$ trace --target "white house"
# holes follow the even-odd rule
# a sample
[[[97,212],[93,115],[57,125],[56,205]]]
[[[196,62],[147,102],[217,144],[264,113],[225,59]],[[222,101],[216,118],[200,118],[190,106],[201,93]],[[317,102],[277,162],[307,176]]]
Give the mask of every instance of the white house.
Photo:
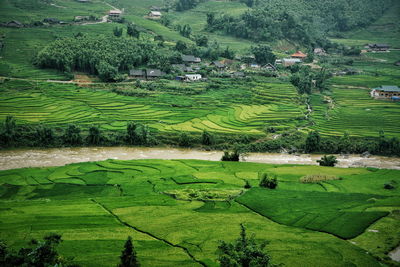
[[[150,11],[148,14],[149,17],[154,18],[161,18],[162,15],[161,12],[157,11]]]
[[[202,79],[202,75],[200,74],[186,74],[185,76],[185,80],[190,81],[198,81]]]

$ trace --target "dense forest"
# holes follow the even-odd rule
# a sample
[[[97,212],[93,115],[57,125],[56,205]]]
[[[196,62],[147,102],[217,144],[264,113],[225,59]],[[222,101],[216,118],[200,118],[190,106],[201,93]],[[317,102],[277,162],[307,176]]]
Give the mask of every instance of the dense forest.
[[[336,1],[322,0],[291,0],[287,1],[271,0],[243,0],[251,8],[239,17],[232,16],[227,14],[221,14],[209,13],[207,16],[207,29],[210,31],[222,31],[233,36],[259,41],[274,41],[282,38],[295,41],[305,45],[309,44],[316,40],[323,38],[326,33],[332,33],[341,32],[368,25],[380,16],[391,4],[393,0],[379,0],[375,1],[367,0],[342,0]]]
[[[118,80],[119,71],[129,70],[131,68],[144,65],[159,68],[164,70],[169,67],[169,58],[165,54],[171,55],[171,53],[164,53],[153,43],[146,41],[140,41],[136,39],[129,39],[110,36],[89,36],[83,35],[81,36],[64,38],[56,40],[38,53],[34,60],[35,64],[41,67],[54,68],[62,71],[69,72],[78,70],[93,74],[98,74],[103,81],[113,81]]]

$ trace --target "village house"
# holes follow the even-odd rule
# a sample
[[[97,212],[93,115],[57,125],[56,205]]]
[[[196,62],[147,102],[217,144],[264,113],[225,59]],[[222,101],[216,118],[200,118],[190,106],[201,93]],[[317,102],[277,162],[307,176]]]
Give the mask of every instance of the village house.
[[[186,81],[200,81],[202,79],[202,75],[200,74],[187,74],[185,75]]]
[[[16,28],[20,28],[24,26],[21,22],[14,20],[13,20],[9,22],[4,26]]]
[[[315,48],[313,52],[314,52],[315,55],[320,56],[325,56],[327,55],[326,51],[322,48]]]
[[[196,57],[192,55],[182,55],[182,60],[185,64],[196,63],[201,63],[201,58]]]
[[[167,73],[165,73],[158,69],[150,69],[146,70],[146,78],[149,79],[155,78],[159,78],[165,75]]]
[[[75,16],[74,18],[74,22],[79,22],[86,21],[90,20],[90,16]]]
[[[263,66],[262,65],[262,69],[270,71],[277,71],[277,69],[273,64],[269,63],[267,64]]]
[[[119,18],[121,16],[122,12],[121,10],[110,10],[108,14],[109,17],[112,18]]]
[[[193,72],[193,68],[189,66],[187,66],[184,64],[172,64],[171,66],[174,70],[184,72]]]
[[[243,72],[235,72],[231,74],[231,77],[234,78],[244,78],[245,77],[245,73]]]
[[[157,19],[161,18],[162,15],[161,12],[157,11],[151,11],[148,13],[148,17],[155,19]]]
[[[129,76],[135,78],[145,78],[145,70],[133,69],[131,69],[129,73]]]
[[[209,65],[213,66],[219,70],[222,70],[226,68],[226,65],[218,61],[214,61]]]
[[[376,99],[383,99],[400,100],[400,88],[397,86],[379,86],[381,87],[373,88],[371,91],[371,97],[375,98]]]
[[[308,55],[301,52],[302,51],[298,51],[290,56],[292,57],[290,58],[304,60],[307,56]]]
[[[300,64],[302,62],[301,59],[295,58],[285,58],[281,60],[284,67],[288,67],[296,64]]]
[[[158,69],[151,69],[143,70],[135,69],[131,69],[129,73],[129,76],[133,78],[141,78],[150,79],[159,78],[165,75],[165,73]]]
[[[367,48],[369,52],[384,52],[389,51],[390,47],[389,45],[385,44],[369,44],[365,47]]]

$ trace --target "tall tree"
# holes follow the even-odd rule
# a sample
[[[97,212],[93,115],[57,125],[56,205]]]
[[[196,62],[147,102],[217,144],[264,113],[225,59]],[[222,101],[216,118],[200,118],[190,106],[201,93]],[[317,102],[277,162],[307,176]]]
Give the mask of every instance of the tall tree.
[[[256,62],[260,64],[265,64],[269,63],[274,64],[275,62],[276,57],[273,53],[271,48],[269,46],[265,45],[259,45],[255,47],[250,48],[252,49],[251,50],[254,55]]]
[[[127,27],[127,35],[138,39],[140,36],[140,32],[137,28],[133,23],[129,23]]]
[[[81,131],[81,129],[77,126],[73,124],[70,124],[66,129],[63,136],[63,140],[65,144],[70,145],[80,145],[82,142],[82,138],[80,133]]]
[[[91,145],[98,145],[102,142],[102,138],[100,130],[97,126],[91,126],[89,129],[89,133],[86,139],[87,143]]]
[[[321,139],[319,133],[316,131],[310,131],[308,135],[305,142],[305,152],[309,153],[318,151],[320,149],[320,145]]]
[[[125,243],[124,248],[120,257],[121,263],[117,266],[122,267],[139,267],[140,265],[138,260],[136,254],[132,241],[132,237],[131,239],[130,235]]]

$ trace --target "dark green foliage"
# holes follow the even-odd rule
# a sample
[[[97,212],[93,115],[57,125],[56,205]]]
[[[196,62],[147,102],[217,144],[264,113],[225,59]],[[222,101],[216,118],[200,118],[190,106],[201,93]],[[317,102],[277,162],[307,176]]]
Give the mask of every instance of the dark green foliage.
[[[123,28],[115,27],[114,26],[113,32],[114,36],[119,37],[121,37],[123,32]]]
[[[186,43],[180,40],[176,42],[175,48],[177,51],[184,52],[187,48],[187,47]]]
[[[321,92],[327,90],[327,86],[326,82],[330,76],[326,71],[325,69],[321,69],[315,76],[315,87]]]
[[[313,76],[311,71],[309,67],[307,66],[305,67],[301,67],[299,72],[296,72],[291,76],[290,81],[297,89],[300,95],[301,94],[311,94],[313,84],[312,79],[313,81]]]
[[[391,181],[384,184],[384,189],[391,190],[395,189],[397,186],[397,182],[395,180],[391,180]]]
[[[202,139],[201,143],[204,145],[208,146],[213,145],[215,140],[214,141],[214,136],[210,133],[206,131],[203,131],[202,135]]]
[[[86,139],[87,144],[93,145],[97,145],[101,144],[103,138],[101,135],[100,129],[96,126],[91,126],[89,129],[89,133]]]
[[[263,173],[261,176],[261,177],[259,185],[261,187],[272,189],[274,189],[278,186],[278,182],[276,177],[269,177],[267,173]]]
[[[120,255],[121,263],[117,266],[122,267],[139,267],[140,265],[138,261],[134,247],[132,242],[132,238],[129,236],[126,242],[125,241],[124,249],[122,252],[121,257]]]
[[[316,161],[318,162],[320,166],[327,166],[334,167],[337,162],[338,164],[338,162],[335,156],[331,155],[327,156],[328,155],[325,155],[319,160]]]
[[[231,244],[226,242],[222,241],[218,248],[219,257],[218,258],[221,267],[265,267],[270,266],[270,258],[267,253],[264,252],[267,243],[265,243],[258,245],[255,240],[254,236],[248,238],[247,236],[245,227],[241,224],[241,230],[240,237]]]
[[[81,134],[80,135],[81,130],[79,127],[73,124],[70,124],[66,129],[64,134],[63,137],[63,143],[67,145],[73,145],[71,146],[83,144],[82,143],[82,139]]]
[[[192,32],[192,29],[190,25],[188,24],[186,24],[182,26],[181,25],[177,25],[176,30],[183,36],[189,38]]]
[[[138,39],[140,36],[140,32],[137,28],[135,24],[129,23],[127,27],[127,35]]]
[[[221,161],[239,161],[240,157],[240,156],[239,152],[235,150],[236,151],[230,152],[228,151],[224,151],[224,155],[222,156]]]
[[[189,136],[184,132],[182,132],[179,137],[179,141],[178,141],[180,146],[185,147],[190,147],[191,145],[191,140]]]
[[[4,123],[2,131],[0,136],[2,140],[3,143],[7,146],[13,145],[16,140],[18,134],[17,133],[17,129],[16,122],[13,116],[8,115],[5,120]]]
[[[43,125],[39,125],[36,129],[36,141],[38,146],[50,146],[53,144],[54,144],[55,139],[55,135],[53,129],[50,128]]]
[[[75,71],[83,71],[92,74],[99,74],[102,80],[107,81],[114,81],[119,79],[118,72],[125,71],[137,66],[148,65],[156,68],[160,68],[164,69],[168,64],[168,54],[162,51],[153,43],[146,41],[141,41],[134,39],[117,38],[113,37],[99,36],[94,37],[85,35],[77,38],[68,38],[58,39],[40,51],[35,58],[34,62],[37,66],[45,68],[54,68],[59,70],[68,72]]]
[[[265,64],[269,63],[274,64],[275,62],[276,57],[273,53],[271,48],[269,46],[265,45],[259,45],[255,47],[250,48],[255,57],[256,62],[260,64]]]
[[[45,236],[43,241],[39,241],[34,239],[30,241],[29,247],[22,248],[17,252],[8,250],[6,244],[1,242],[0,245],[0,264],[5,267],[20,266],[44,267],[53,266],[60,266],[64,263],[65,264],[56,251],[56,247],[62,242],[61,235],[55,234],[52,234]],[[70,264],[65,266],[71,266]]]
[[[305,152],[308,153],[315,152],[320,150],[320,145],[321,139],[319,133],[316,131],[310,131],[308,135],[305,142]]]
[[[200,3],[203,2],[207,1],[205,0],[177,0],[175,3],[175,7],[176,11],[182,11],[194,8],[195,7]]]
[[[197,46],[201,46],[206,47],[208,46],[208,37],[205,35],[195,35],[194,38],[195,41]]]
[[[248,180],[246,180],[244,187],[246,189],[250,189],[252,187]]]
[[[146,125],[138,124],[137,124],[133,122],[129,122],[127,126],[127,133],[126,140],[128,144],[135,145],[148,145],[152,142],[150,132],[147,126]]]

